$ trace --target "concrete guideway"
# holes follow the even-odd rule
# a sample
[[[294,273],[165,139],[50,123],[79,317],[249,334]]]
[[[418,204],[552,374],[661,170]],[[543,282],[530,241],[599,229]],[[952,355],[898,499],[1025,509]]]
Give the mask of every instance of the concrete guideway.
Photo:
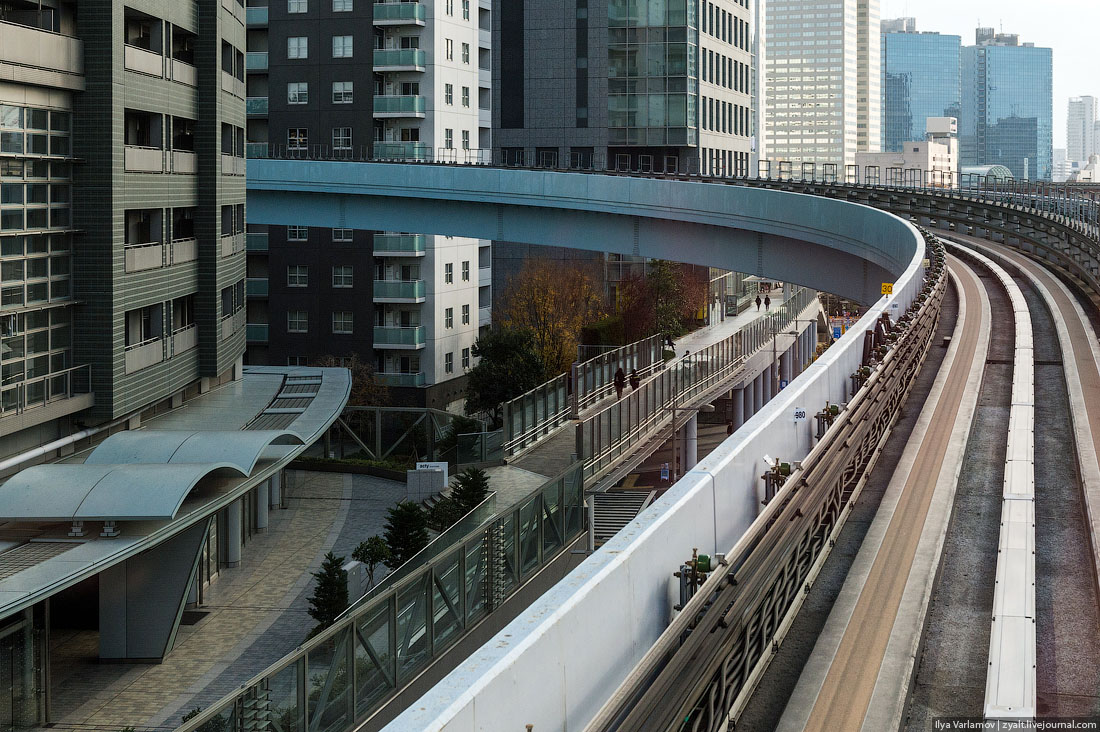
[[[910,566],[918,555],[925,566],[923,583],[930,584],[936,568],[937,534],[942,537],[950,504],[950,492],[961,464],[962,451],[957,439],[969,428],[988,339],[989,307],[976,276],[957,262],[950,264],[960,295],[960,318],[950,351],[909,444],[861,550],[778,728],[782,730],[881,730],[882,713],[868,714],[882,668],[896,664],[898,654],[912,651],[901,639],[890,645],[904,595],[913,593],[909,585],[910,574],[895,568]],[[907,605],[902,620],[919,639],[924,610]],[[942,525],[925,537],[926,519],[933,512]],[[879,698],[890,706],[897,706],[897,699]]]

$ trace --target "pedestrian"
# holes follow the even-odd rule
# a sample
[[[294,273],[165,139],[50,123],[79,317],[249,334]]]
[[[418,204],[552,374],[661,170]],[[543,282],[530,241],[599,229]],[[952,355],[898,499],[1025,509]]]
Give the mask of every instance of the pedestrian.
[[[727,436],[731,436],[734,431],[734,425],[733,420],[727,420],[726,427],[726,432]]]
[[[764,300],[765,310],[768,311],[770,310],[770,302],[771,304],[770,296],[765,296]]]
[[[632,369],[629,378],[629,383],[633,391],[637,390],[640,385],[640,378],[638,374],[636,369]]]
[[[667,334],[665,340],[665,345],[668,350],[672,352],[673,356],[675,355],[675,349],[674,345],[673,340],[670,334]]]
[[[626,375],[621,367],[617,369],[617,370],[614,376],[614,385],[617,395],[617,399],[621,399],[626,385]]]
[[[755,300],[756,308],[757,306],[757,311],[759,311],[762,303],[762,301],[759,295],[758,295]]]

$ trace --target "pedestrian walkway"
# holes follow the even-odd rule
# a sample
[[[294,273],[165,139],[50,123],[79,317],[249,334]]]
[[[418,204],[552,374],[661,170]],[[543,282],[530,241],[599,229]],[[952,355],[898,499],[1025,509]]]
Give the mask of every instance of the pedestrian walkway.
[[[184,712],[213,703],[297,647],[314,624],[307,611],[313,573],[328,550],[349,558],[352,550],[361,541],[382,530],[387,508],[405,497],[405,485],[366,475],[288,471],[287,492],[288,509],[272,511],[269,530],[253,537],[239,567],[221,570],[219,578],[210,586],[196,623],[180,627],[173,652],[156,665],[101,663],[97,657],[98,634],[94,631],[56,631],[50,639],[54,682],[52,704],[55,728],[119,730],[129,726],[137,728],[176,728]]]

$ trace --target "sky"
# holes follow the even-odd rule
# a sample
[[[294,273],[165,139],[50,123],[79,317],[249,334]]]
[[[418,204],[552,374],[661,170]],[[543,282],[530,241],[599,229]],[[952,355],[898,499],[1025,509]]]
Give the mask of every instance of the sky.
[[[1070,97],[1085,95],[1100,96],[1100,49],[1096,44],[1096,32],[1100,25],[1100,0],[880,0],[881,18],[916,17],[918,31],[932,31],[961,36],[964,45],[973,45],[975,27],[989,26],[1020,35],[1020,40],[1053,49],[1053,76],[1054,148],[1065,148],[1067,102]]]

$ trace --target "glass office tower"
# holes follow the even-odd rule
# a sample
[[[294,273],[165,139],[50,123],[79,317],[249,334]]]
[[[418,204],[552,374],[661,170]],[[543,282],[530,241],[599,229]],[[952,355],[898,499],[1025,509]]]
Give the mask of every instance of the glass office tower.
[[[926,133],[926,120],[930,117],[959,117],[961,100],[960,89],[960,62],[961,40],[960,36],[910,32],[883,32],[882,39],[884,152],[900,152],[907,141],[923,140]]]
[[[986,40],[980,45],[964,48],[962,54],[962,114],[960,120],[961,165],[1002,165],[1010,169],[1016,179],[1051,180],[1053,159],[1052,134],[1052,49],[1015,44],[1016,36],[998,36],[993,40]]]

